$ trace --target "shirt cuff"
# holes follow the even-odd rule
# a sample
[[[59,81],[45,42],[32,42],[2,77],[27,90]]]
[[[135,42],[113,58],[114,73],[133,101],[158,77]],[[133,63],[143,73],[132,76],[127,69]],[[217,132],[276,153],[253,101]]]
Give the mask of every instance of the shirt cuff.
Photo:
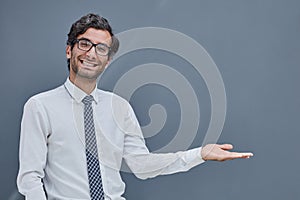
[[[195,149],[188,150],[186,155],[185,158],[186,163],[192,167],[200,164],[206,161],[201,157],[201,153],[202,147],[197,147],[199,148],[193,148]]]

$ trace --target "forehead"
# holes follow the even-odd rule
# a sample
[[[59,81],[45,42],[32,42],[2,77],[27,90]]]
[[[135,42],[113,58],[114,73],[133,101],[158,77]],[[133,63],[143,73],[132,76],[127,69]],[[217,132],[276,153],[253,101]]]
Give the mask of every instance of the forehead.
[[[82,34],[77,37],[78,39],[83,38],[89,39],[92,42],[98,44],[96,43],[101,43],[110,44],[111,42],[111,37],[109,32],[105,30],[100,30],[92,28],[88,28],[86,32]]]

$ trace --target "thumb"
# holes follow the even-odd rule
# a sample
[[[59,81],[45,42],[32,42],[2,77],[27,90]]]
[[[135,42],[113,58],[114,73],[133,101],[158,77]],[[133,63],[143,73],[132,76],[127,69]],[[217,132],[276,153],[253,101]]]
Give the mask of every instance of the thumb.
[[[233,145],[231,144],[223,144],[219,145],[220,148],[224,150],[229,150],[233,149]]]

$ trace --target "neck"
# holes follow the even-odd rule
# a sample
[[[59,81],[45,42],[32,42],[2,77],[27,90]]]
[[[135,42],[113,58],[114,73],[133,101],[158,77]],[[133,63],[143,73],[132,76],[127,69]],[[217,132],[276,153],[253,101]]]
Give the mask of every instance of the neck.
[[[89,95],[94,90],[96,86],[96,83],[97,79],[89,79],[78,76],[74,77],[70,74],[70,77],[69,78],[72,83],[82,90],[87,94]]]

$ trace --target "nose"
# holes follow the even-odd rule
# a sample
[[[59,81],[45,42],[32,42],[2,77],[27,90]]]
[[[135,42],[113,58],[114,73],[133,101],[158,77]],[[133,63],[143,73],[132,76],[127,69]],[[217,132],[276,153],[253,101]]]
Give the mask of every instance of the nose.
[[[94,46],[92,46],[92,47],[88,52],[87,50],[86,55],[90,58],[94,58],[92,59],[96,58],[96,54],[97,56],[96,51],[96,50]]]

